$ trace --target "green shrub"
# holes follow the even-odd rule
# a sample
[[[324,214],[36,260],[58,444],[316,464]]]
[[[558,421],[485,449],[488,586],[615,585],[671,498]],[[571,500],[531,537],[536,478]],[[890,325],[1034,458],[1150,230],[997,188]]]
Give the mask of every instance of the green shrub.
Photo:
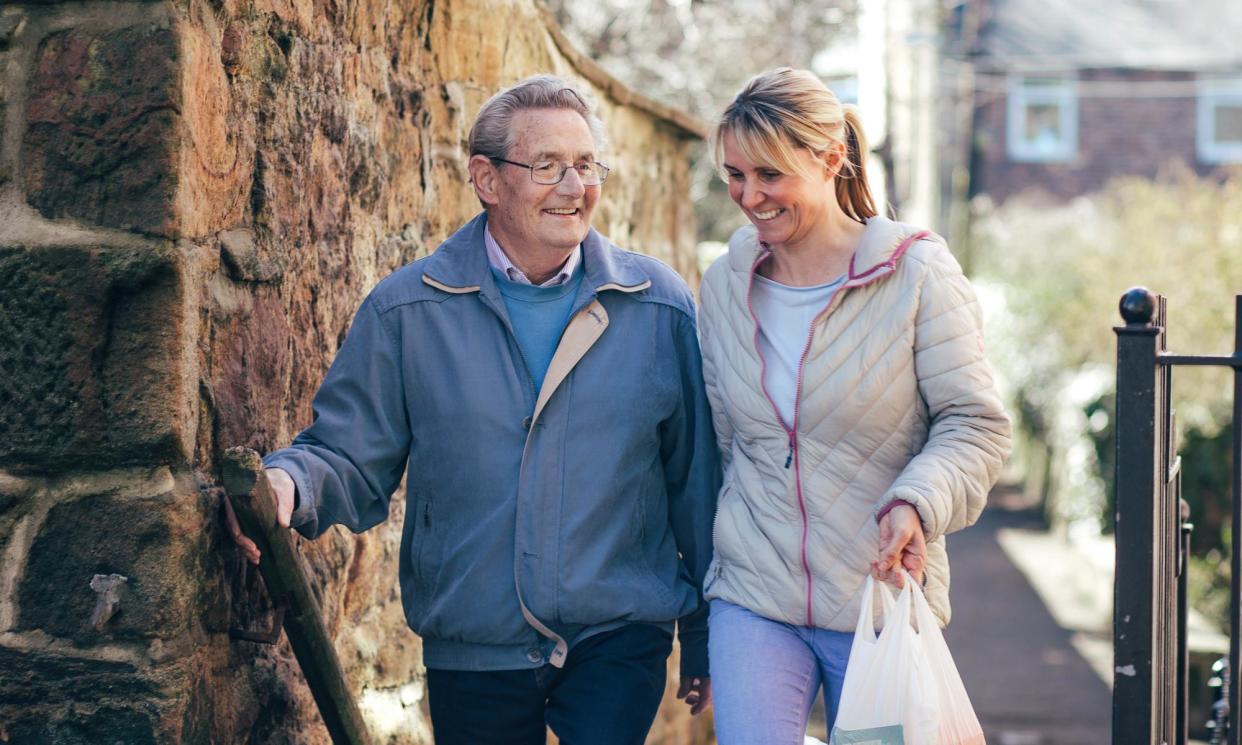
[[[1242,294],[1242,172],[1223,180],[1200,179],[1185,168],[1174,167],[1158,180],[1117,179],[1100,192],[1064,205],[1042,204],[1034,200],[1012,201],[999,208],[977,207],[971,249],[988,316],[988,341],[1015,419],[1023,478],[1035,483],[1051,523],[1093,521],[1106,531],[1112,527],[1112,427],[1116,345],[1112,327],[1121,324],[1117,303],[1125,289],[1139,284],[1167,297],[1169,351],[1188,354],[1229,354],[1233,347],[1235,295]],[[1219,555],[1228,545],[1231,374],[1225,369],[1175,369],[1174,400],[1183,465],[1183,489],[1197,526],[1192,545],[1198,556]],[[1218,584],[1213,573],[1196,570],[1204,587]]]

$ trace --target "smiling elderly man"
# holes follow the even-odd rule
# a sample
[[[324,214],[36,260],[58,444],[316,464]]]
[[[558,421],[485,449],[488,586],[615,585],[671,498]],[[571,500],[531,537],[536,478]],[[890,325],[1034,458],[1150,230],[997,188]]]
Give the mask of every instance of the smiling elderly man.
[[[701,374],[692,295],[678,275],[656,260],[620,249],[591,228],[590,220],[610,168],[595,158],[602,145],[602,126],[580,93],[564,80],[538,75],[501,92],[484,104],[470,134],[470,175],[484,210],[427,257],[396,271],[371,291],[314,400],[314,423],[285,448],[264,458],[282,519],[311,539],[336,523],[360,532],[387,518],[389,500],[408,464],[405,522],[400,555],[400,582],[408,625],[422,637],[436,743],[543,745],[549,726],[566,745],[643,743],[661,699],[675,622],[682,647],[680,694],[697,714],[710,702],[702,580],[711,556],[711,529],[719,480],[718,461]],[[254,543],[234,532],[248,559],[259,560]]]

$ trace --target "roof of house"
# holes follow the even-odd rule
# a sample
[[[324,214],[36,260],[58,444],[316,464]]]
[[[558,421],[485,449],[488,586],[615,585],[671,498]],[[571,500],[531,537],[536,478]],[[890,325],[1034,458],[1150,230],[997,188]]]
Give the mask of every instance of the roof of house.
[[[1121,67],[1158,70],[1221,71],[1242,70],[1242,0],[1013,0],[985,0],[986,20],[979,40],[982,57],[1005,69],[1040,70]]]

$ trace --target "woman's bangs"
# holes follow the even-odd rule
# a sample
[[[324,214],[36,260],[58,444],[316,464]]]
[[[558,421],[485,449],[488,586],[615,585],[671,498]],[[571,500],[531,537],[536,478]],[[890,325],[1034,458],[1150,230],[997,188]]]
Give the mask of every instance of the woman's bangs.
[[[770,168],[786,175],[803,175],[804,168],[795,156],[794,149],[787,139],[774,130],[761,131],[751,128],[734,128],[732,132],[739,149],[745,157],[755,165]]]

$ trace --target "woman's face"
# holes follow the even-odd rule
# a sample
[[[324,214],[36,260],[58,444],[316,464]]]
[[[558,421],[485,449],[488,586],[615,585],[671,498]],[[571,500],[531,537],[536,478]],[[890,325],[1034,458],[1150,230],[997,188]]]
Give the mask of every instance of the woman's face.
[[[804,161],[808,176],[782,173],[769,165],[752,162],[742,154],[732,133],[726,133],[723,138],[724,168],[727,175],[730,196],[757,228],[759,241],[774,246],[795,245],[821,228],[821,221],[827,220],[832,208],[836,205],[832,169],[827,160],[806,149],[798,149],[797,156]]]

